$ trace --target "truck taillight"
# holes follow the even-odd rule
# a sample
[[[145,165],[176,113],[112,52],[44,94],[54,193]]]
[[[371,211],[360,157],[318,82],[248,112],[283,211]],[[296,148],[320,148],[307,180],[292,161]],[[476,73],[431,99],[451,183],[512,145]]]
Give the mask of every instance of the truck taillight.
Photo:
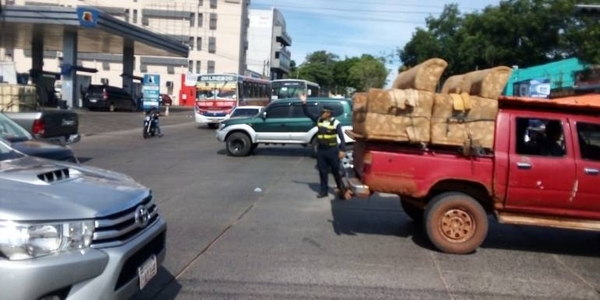
[[[103,91],[103,95],[102,96],[104,100],[108,99],[108,94],[106,89],[104,87]]]
[[[372,162],[372,156],[371,152],[366,152],[363,157],[363,163],[366,165],[370,165]]]
[[[41,119],[35,119],[33,123],[32,130],[32,134],[35,135],[43,135],[45,132],[45,122]]]

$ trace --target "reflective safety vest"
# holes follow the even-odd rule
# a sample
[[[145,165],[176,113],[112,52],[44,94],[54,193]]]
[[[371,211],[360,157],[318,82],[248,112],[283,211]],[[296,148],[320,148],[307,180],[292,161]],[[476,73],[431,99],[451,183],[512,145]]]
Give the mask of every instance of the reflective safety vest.
[[[317,139],[317,143],[322,146],[327,146],[334,147],[338,145],[337,138],[337,131],[336,129],[339,123],[339,121],[333,118],[329,120],[319,120],[317,124],[318,128]]]

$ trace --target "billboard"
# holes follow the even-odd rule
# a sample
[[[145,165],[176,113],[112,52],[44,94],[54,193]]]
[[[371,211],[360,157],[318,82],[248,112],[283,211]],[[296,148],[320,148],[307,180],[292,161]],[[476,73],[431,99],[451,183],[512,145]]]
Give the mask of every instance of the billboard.
[[[513,89],[515,96],[525,97],[540,98],[549,98],[551,89],[551,80],[544,78],[535,79],[518,82],[513,85]]]
[[[158,108],[160,100],[160,75],[156,74],[145,74],[143,77],[142,86],[143,108],[144,110],[148,109],[153,106]]]

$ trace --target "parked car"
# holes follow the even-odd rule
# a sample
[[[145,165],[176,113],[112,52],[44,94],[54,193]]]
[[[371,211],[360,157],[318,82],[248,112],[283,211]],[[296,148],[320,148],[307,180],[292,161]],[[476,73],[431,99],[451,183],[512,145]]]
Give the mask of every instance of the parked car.
[[[0,138],[4,139],[13,148],[22,153],[32,156],[68,162],[78,163],[78,160],[72,150],[66,146],[47,142],[36,138],[15,122],[0,112]]]
[[[130,112],[137,111],[137,104],[134,98],[128,92],[121,88],[104,85],[90,85],[83,97],[83,106],[90,110],[103,109],[113,112],[117,110],[132,111]]]
[[[254,117],[255,116],[259,114],[264,108],[264,106],[239,106],[235,108],[230,112],[230,113],[226,115],[225,119],[240,118]]]
[[[49,110],[29,112],[5,112],[4,115],[8,117],[31,134],[38,140],[64,145],[75,143],[79,141],[81,137],[78,131],[79,117],[75,111],[59,109],[61,110]]]
[[[160,105],[163,106],[172,106],[173,102],[172,98],[169,95],[165,94],[160,94]]]
[[[105,170],[27,156],[16,151],[0,138],[0,274],[4,275],[0,281],[3,300],[38,299],[128,299],[145,287],[156,274],[166,255],[166,223],[158,213],[156,201],[151,191],[125,175]]]
[[[233,118],[221,122],[215,136],[220,142],[225,142],[227,153],[231,156],[247,156],[260,144],[276,144],[280,145],[293,144],[313,147],[313,151],[316,151],[316,138],[317,128],[313,121],[304,115],[299,99],[281,99],[272,102],[262,110],[261,114],[245,118]],[[351,100],[347,99],[317,98],[309,98],[307,104],[313,113],[318,114],[323,106],[327,105],[333,107],[333,116],[340,121],[344,130],[352,128],[352,109]],[[355,141],[345,134],[345,141],[350,144]]]

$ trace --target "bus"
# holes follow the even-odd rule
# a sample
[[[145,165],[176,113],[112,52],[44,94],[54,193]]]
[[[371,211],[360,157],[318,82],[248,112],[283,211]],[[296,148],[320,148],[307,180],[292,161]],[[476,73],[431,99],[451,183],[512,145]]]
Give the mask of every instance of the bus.
[[[258,106],[266,106],[270,101],[270,97],[271,85],[269,80],[244,76],[236,74],[202,74],[196,76],[195,88],[195,122],[201,124],[207,124],[209,128],[216,128],[221,121],[225,119],[227,115],[234,107],[247,105]]]
[[[298,97],[299,94],[303,92],[307,94],[308,97],[319,97],[320,93],[320,86],[316,83],[305,80],[299,79],[277,79],[271,81],[271,85],[272,91],[271,100],[293,98]]]

